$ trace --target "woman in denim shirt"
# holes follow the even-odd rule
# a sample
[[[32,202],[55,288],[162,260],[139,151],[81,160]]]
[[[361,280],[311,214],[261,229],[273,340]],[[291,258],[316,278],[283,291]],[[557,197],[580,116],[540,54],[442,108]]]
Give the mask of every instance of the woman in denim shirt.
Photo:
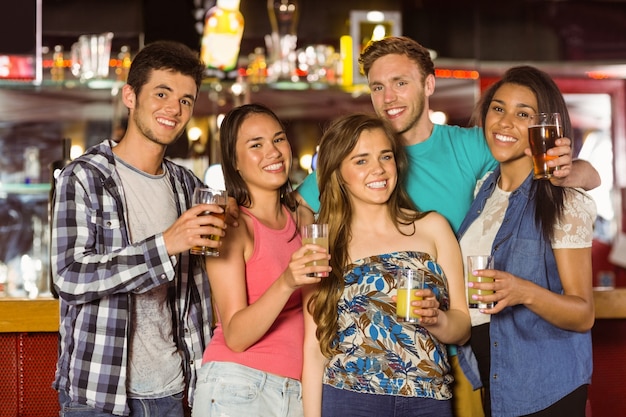
[[[579,189],[557,187],[548,180],[533,180],[532,159],[527,155],[529,116],[539,112],[558,112],[562,115],[564,136],[571,137],[572,129],[565,102],[557,86],[546,73],[528,66],[510,68],[500,81],[486,91],[477,109],[489,148],[500,165],[480,186],[474,202],[459,231],[460,241],[464,255],[478,248],[494,255],[494,269],[478,271],[477,275],[496,278],[494,283],[471,284],[476,289],[495,290],[493,295],[474,296],[476,300],[485,303],[496,302],[495,306],[472,313],[472,342],[464,347],[460,360],[465,373],[475,383],[479,377],[485,390],[485,414],[500,417],[527,416],[584,416],[588,386],[592,372],[591,330],[594,320],[591,259],[592,226],[595,216],[595,206],[592,199]]]

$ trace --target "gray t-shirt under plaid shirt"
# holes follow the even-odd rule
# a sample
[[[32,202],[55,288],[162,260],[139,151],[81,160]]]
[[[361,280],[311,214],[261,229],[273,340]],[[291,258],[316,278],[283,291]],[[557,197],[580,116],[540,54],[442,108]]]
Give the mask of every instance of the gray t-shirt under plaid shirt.
[[[128,395],[133,398],[161,398],[182,392],[184,388],[184,382],[181,359],[173,338],[172,312],[168,300],[168,285],[164,284],[147,292],[133,295],[133,301],[131,307],[130,357],[129,368]],[[122,181],[127,206],[131,243],[138,242],[165,230],[175,222],[177,217],[176,204],[171,186],[166,172],[160,175],[150,175],[135,168],[116,156],[116,167]]]

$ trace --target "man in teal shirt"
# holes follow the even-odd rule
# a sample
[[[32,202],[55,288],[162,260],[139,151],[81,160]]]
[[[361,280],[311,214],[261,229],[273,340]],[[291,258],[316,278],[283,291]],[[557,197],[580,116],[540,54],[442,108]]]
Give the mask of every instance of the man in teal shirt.
[[[473,193],[476,182],[488,172],[492,171],[497,164],[488,149],[480,128],[469,129],[445,125],[434,125],[430,138],[426,141],[406,146],[410,164],[405,186],[410,196],[421,211],[436,210],[446,217],[456,232],[465,216],[473,199]],[[319,207],[319,193],[314,172],[307,177],[297,190],[309,206],[316,212]]]
[[[370,86],[372,104],[377,115],[390,121],[395,129],[404,139],[410,163],[406,187],[409,194],[421,211],[434,210],[445,216],[456,231],[464,218],[473,199],[476,182],[497,166],[486,144],[481,127],[463,128],[455,126],[433,124],[429,117],[429,97],[434,93],[435,85],[434,65],[428,50],[409,38],[403,37],[388,37],[370,44],[362,53],[359,60]],[[558,166],[553,182],[557,185],[579,187],[591,190],[600,184],[600,178],[594,168],[586,161],[578,160],[572,163],[571,156],[570,139],[564,138],[548,153],[560,156],[548,164]],[[309,207],[315,211],[319,209],[319,194],[316,177],[314,172],[296,190]]]

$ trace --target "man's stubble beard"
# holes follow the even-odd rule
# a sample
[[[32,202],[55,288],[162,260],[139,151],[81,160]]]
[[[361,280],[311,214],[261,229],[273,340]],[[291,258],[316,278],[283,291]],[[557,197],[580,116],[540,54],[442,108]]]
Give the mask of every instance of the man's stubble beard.
[[[140,112],[134,111],[133,117],[135,124],[140,133],[150,141],[163,146],[166,147],[173,144],[178,141],[184,131],[184,126],[180,131],[175,138],[168,143],[160,140],[154,133],[151,129],[144,124],[139,115]],[[135,110],[139,110],[138,106]]]

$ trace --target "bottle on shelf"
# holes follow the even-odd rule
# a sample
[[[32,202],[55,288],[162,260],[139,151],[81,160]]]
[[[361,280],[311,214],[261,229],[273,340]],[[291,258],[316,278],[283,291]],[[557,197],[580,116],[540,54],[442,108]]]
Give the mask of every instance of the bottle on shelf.
[[[249,63],[246,72],[248,79],[251,84],[263,84],[266,82],[267,70],[267,65],[266,61],[265,52],[262,47],[256,47],[253,53],[249,55]]]
[[[115,71],[116,73],[116,77],[118,81],[126,82],[128,74],[131,64],[131,56],[130,47],[127,45],[123,45],[120,50],[118,57],[118,62],[117,67]]]
[[[214,75],[222,78],[229,77],[228,73],[236,68],[239,55],[240,46],[244,28],[244,19],[239,9],[240,0],[217,0],[216,5],[208,10],[205,17],[200,56],[207,68],[208,75]]]
[[[23,168],[24,172],[24,182],[27,184],[35,184],[40,182],[40,178],[41,170],[39,156],[39,148],[35,146],[28,146],[24,151],[24,164]]]
[[[51,80],[57,82],[63,82],[65,69],[64,64],[64,50],[62,45],[55,45],[54,48],[52,60],[52,65],[50,70],[51,74]]]

